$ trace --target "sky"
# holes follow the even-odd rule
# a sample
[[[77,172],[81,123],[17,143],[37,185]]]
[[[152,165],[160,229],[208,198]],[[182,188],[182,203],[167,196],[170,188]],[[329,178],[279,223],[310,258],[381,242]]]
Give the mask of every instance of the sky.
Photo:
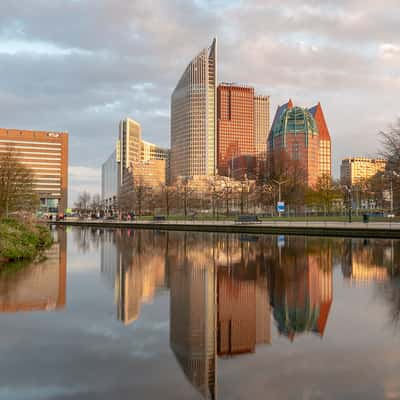
[[[170,0],[0,0],[0,127],[23,129],[68,131],[70,136],[70,200],[74,200],[80,191],[100,192],[101,166],[114,149],[120,120],[129,117],[141,122],[143,139],[169,147],[170,127],[169,118],[171,93],[188,63],[203,48],[209,46],[213,37],[218,37],[218,78],[220,82],[236,82],[254,86],[257,93],[271,96],[271,120],[278,106],[291,98],[296,105],[307,107],[321,101],[332,139],[334,175],[338,176],[340,160],[348,156],[373,156],[379,153],[379,131],[387,129],[400,115],[397,104],[400,85],[400,10],[397,0],[268,0]]]

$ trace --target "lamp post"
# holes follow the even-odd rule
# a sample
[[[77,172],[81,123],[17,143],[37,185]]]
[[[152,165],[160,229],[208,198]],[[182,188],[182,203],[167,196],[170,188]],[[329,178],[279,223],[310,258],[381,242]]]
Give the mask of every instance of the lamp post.
[[[392,170],[390,173],[390,214],[393,215],[394,209],[394,202],[393,185],[393,178],[396,177],[400,177],[400,175],[396,172]]]
[[[348,212],[348,222],[351,223],[352,221],[352,187],[347,185],[344,186],[344,187],[348,194],[349,199]]]
[[[281,186],[286,183],[288,182],[288,180],[280,181],[274,180],[272,181],[278,185],[278,202],[281,202]],[[281,212],[279,211],[278,210],[279,217],[281,216]]]

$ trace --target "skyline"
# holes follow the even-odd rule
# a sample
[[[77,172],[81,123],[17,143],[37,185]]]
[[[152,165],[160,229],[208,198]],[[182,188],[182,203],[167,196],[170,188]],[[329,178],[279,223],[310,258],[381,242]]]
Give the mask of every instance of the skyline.
[[[27,0],[15,4],[9,0],[4,0],[0,6],[0,69],[6,78],[0,85],[0,126],[7,128],[70,131],[70,200],[74,200],[76,193],[86,188],[93,192],[100,192],[100,166],[113,150],[120,118],[131,117],[141,122],[147,139],[162,146],[169,146],[169,114],[170,94],[188,62],[217,35],[219,42],[219,82],[231,81],[256,87],[260,93],[271,96],[271,114],[290,97],[297,104],[314,104],[321,100],[332,138],[333,173],[338,178],[341,159],[350,156],[376,156],[378,144],[378,132],[394,122],[398,114],[393,100],[400,85],[400,44],[392,39],[400,18],[394,1],[377,2],[356,0],[325,3],[316,1],[300,6],[289,0],[283,5],[276,1],[270,2],[268,7],[259,1],[238,2],[233,1],[154,2],[150,5],[136,2],[100,0],[95,8],[88,2],[42,1],[34,3]],[[63,15],[58,14],[62,5]]]

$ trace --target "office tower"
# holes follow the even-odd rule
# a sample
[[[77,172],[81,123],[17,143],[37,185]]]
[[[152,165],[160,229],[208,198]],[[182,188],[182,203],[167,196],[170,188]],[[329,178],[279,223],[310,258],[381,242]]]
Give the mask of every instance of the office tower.
[[[257,177],[261,178],[265,177],[267,172],[266,170],[267,166],[267,141],[270,125],[270,96],[254,95],[254,133],[255,141]]]
[[[118,199],[120,207],[129,209],[133,209],[133,198],[135,191],[135,187],[156,188],[166,183],[168,178],[169,160],[170,153],[168,149],[163,148],[149,142],[142,140],[141,125],[136,121],[128,118],[120,122],[119,138],[117,142],[116,157],[116,161],[118,164]]]
[[[119,128],[119,138],[117,144],[117,161],[119,164],[120,173],[119,171],[119,196],[126,200],[133,192],[133,165],[140,162],[141,158],[141,125],[136,121],[128,118],[121,121]]]
[[[63,213],[67,207],[68,197],[68,133],[36,131],[9,129],[0,129],[0,152],[3,153],[10,151],[16,156],[20,163],[32,170],[34,179],[34,188],[40,199],[40,207],[43,212]]]
[[[111,210],[117,208],[117,201],[119,185],[119,175],[120,171],[118,167],[116,155],[116,151],[114,151],[107,160],[107,161],[102,164],[101,179],[101,183],[102,187],[101,196],[102,201],[105,208]]]
[[[315,186],[318,179],[320,169],[319,162],[320,144],[318,127],[314,118],[307,108],[293,107],[292,102],[290,101],[282,106],[278,107],[268,139],[268,148],[269,166],[272,174],[278,170],[283,171],[287,175],[298,176],[301,181],[308,186]]]
[[[232,83],[221,83],[217,89],[217,170],[219,175],[240,179],[244,177],[253,178],[260,175],[265,170],[266,144],[269,127],[269,96],[254,95],[254,88]]]
[[[211,176],[215,175],[216,169],[216,93],[217,71],[217,43],[215,38],[210,47],[201,51],[190,63],[186,68],[171,96],[171,180],[175,181],[179,177],[188,177],[200,175]]]
[[[319,103],[309,109],[315,120],[319,133],[319,176],[325,176],[332,177],[331,156],[331,139],[329,131],[322,108],[321,104]]]
[[[355,157],[351,158],[347,158],[342,160],[340,172],[341,172],[341,183],[344,185],[354,185],[362,183],[362,182],[371,178],[379,172],[384,172],[386,168],[387,161],[383,159],[375,159],[359,157]]]
[[[223,83],[218,86],[217,93],[217,168],[219,175],[235,177],[252,176],[255,174],[255,158],[256,152],[254,132],[254,89],[250,87],[241,86],[234,84]]]

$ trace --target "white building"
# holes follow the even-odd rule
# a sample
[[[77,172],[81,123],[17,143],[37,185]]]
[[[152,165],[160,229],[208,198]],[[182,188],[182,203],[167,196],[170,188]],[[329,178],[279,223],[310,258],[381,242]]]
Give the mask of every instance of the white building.
[[[216,39],[214,39],[211,46],[202,50],[188,65],[171,96],[171,181],[179,177],[188,177],[200,175],[213,176],[216,171],[216,93],[217,71],[217,48]]]

